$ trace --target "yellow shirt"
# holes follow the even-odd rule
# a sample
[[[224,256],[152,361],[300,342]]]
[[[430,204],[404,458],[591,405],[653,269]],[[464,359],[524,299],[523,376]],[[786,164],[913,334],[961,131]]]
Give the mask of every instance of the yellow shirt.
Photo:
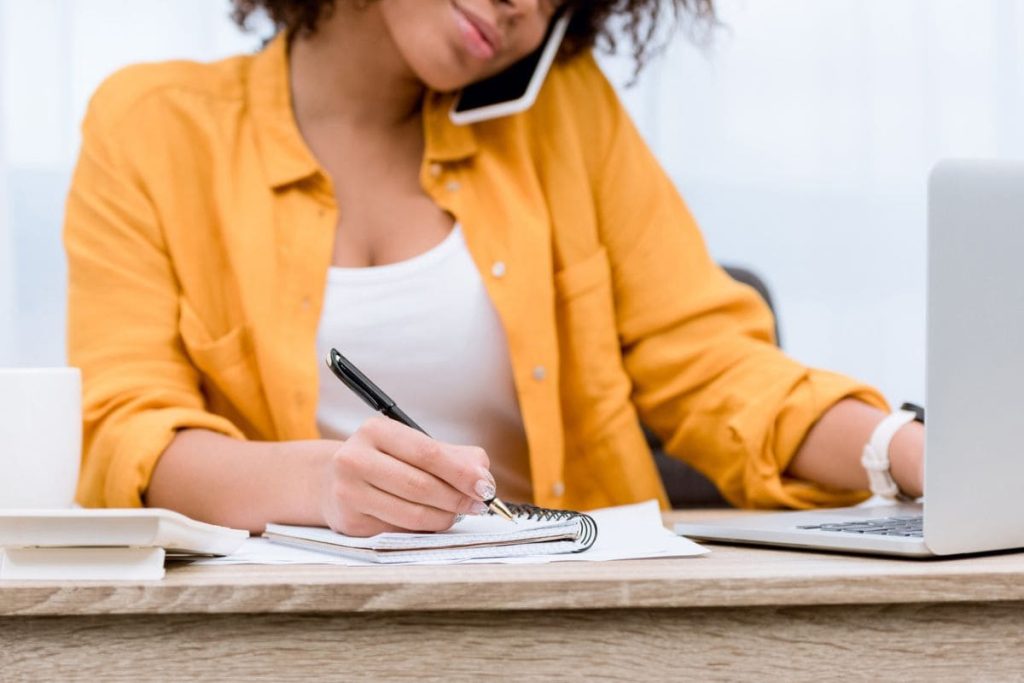
[[[591,56],[585,55],[554,68],[536,105],[525,114],[467,127],[454,126],[447,118],[450,96],[430,95],[423,111],[426,145],[420,179],[427,194],[456,217],[507,334],[516,388],[527,436],[535,501],[541,505],[582,509],[666,497],[639,423],[654,429],[668,451],[710,476],[733,505],[762,507],[843,504],[863,499],[863,493],[837,493],[781,475],[810,427],[835,402],[850,395],[885,408],[877,392],[843,376],[805,368],[773,347],[771,314],[754,291],[731,280],[710,258],[688,209],[642,140]],[[83,370],[85,447],[78,499],[85,506],[139,506],[159,456],[180,428],[206,428],[241,439],[290,440],[315,438],[318,393],[316,336],[338,214],[329,180],[304,143],[291,111],[286,42],[279,37],[261,53],[206,65],[181,62],[131,67],[110,78],[93,97],[83,128],[82,150],[69,196],[64,237],[69,263],[69,361]]]

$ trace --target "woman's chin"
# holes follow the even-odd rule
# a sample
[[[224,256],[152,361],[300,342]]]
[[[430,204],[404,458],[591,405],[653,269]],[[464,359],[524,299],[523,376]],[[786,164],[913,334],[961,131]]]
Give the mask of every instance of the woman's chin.
[[[420,81],[430,90],[444,93],[457,91],[471,84],[484,79],[495,71],[497,67],[491,64],[474,63],[456,50],[452,50],[452,54],[436,60],[418,60],[412,55],[408,55],[407,62]]]
[[[458,76],[450,74],[419,74],[419,78],[426,88],[434,92],[447,93],[457,92],[480,78],[474,78],[463,75]]]

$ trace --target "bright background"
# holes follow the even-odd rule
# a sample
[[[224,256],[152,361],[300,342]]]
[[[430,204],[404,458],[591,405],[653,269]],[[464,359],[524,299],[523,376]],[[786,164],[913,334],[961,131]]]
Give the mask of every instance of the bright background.
[[[724,25],[710,49],[696,50],[681,35],[623,96],[646,137],[696,213],[716,259],[753,268],[765,277],[777,297],[786,349],[806,363],[850,373],[876,385],[896,401],[924,399],[924,316],[926,176],[934,161],[945,156],[1024,157],[1024,0],[719,0]],[[259,38],[239,34],[227,18],[228,2],[211,0],[0,0],[0,366],[63,364],[65,270],[60,242],[63,203],[79,140],[77,129],[90,94],[108,73],[131,62],[183,57],[208,60],[255,48]],[[611,58],[604,62],[616,85],[626,84],[630,63]]]

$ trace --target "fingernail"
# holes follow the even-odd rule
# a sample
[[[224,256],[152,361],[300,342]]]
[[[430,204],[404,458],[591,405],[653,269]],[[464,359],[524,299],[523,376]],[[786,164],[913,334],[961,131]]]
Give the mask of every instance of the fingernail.
[[[472,505],[470,509],[470,513],[476,515],[483,515],[488,513],[489,509],[487,505],[483,502],[475,501]]]
[[[460,514],[457,514],[454,521],[453,522],[453,526],[457,524],[462,521],[465,517],[467,515],[463,514],[459,513]]]
[[[494,484],[490,481],[481,479],[475,485],[474,489],[478,496],[485,501],[493,500],[496,494],[496,489]]]
[[[495,480],[491,472],[487,468],[480,467],[478,470],[480,478],[485,481],[489,482],[493,486],[495,486]]]

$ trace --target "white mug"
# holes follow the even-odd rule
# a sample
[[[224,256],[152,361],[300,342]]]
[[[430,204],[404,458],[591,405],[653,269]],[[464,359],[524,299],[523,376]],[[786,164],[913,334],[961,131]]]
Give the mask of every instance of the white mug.
[[[67,508],[73,506],[80,466],[82,442],[81,379],[79,368],[0,368],[0,508]]]

